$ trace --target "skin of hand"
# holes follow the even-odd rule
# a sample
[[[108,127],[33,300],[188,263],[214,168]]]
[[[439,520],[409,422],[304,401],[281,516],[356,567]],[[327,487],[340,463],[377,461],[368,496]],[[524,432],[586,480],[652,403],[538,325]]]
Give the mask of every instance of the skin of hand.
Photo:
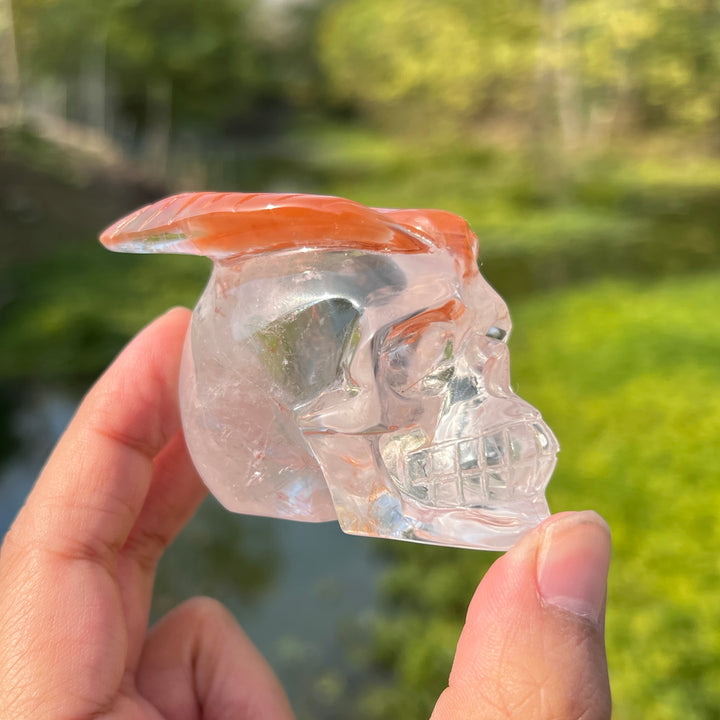
[[[148,631],[148,620],[156,565],[161,555],[194,512],[206,493],[184,446],[177,402],[177,384],[182,344],[191,313],[178,308],[161,317],[138,335],[92,388],[47,463],[0,549],[0,720],[290,720],[294,715],[275,675],[226,609],[212,599],[196,598],[180,605]],[[611,713],[603,635],[606,579],[611,552],[608,526],[593,512],[554,515],[494,564],[481,583],[470,606],[447,688],[439,698],[431,720],[515,718],[545,720],[605,720]]]

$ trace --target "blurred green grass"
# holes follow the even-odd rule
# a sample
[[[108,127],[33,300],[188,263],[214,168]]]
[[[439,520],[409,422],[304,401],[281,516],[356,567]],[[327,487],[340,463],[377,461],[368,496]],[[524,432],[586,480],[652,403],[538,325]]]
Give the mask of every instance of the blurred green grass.
[[[210,265],[201,259],[176,256],[159,258],[160,263],[149,257],[114,255],[99,247],[95,238],[88,236],[86,246],[60,250],[29,263],[16,263],[4,272],[3,285],[8,298],[0,316],[0,344],[7,349],[0,357],[0,378],[84,384],[98,374],[131,336],[152,319],[175,305],[193,306],[207,279]]]
[[[514,341],[515,370],[526,396],[539,405],[564,445],[548,496],[554,510],[594,507],[609,520],[614,534],[614,559],[608,597],[608,643],[616,718],[712,718],[720,713],[720,630],[717,619],[720,596],[717,549],[720,545],[718,443],[720,436],[720,325],[717,321],[720,275],[717,271],[690,277],[674,277],[643,285],[608,280],[578,291],[552,295],[516,308],[516,322],[520,329]]]

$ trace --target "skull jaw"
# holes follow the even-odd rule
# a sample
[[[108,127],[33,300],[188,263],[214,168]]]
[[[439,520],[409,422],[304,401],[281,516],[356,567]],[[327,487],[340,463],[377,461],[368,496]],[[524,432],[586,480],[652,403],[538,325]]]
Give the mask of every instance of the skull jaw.
[[[326,477],[341,529],[349,534],[487,550],[506,550],[550,514],[543,492],[555,467],[558,444],[551,431],[536,413],[522,420],[495,426],[482,434],[431,444],[419,429],[401,431],[387,436],[308,433],[306,438]],[[417,472],[418,458],[424,459],[426,472]]]
[[[508,550],[526,534],[551,514],[544,496],[540,496],[525,502],[516,502],[501,509],[491,507],[454,510],[428,508],[408,498],[399,499],[395,496],[388,494],[375,501],[371,510],[371,522],[359,520],[357,516],[346,515],[341,509],[337,508],[341,529],[348,534],[383,538],[467,549],[502,551]]]

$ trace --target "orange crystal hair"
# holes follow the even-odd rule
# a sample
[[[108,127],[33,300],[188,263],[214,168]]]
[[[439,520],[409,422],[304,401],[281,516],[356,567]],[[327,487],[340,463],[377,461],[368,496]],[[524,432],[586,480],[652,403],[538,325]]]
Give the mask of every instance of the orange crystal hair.
[[[342,198],[302,194],[257,194],[200,192],[176,195],[142,208],[110,226],[101,234],[101,242],[110,249],[122,252],[162,252],[206,255],[214,259],[252,255],[297,248],[318,249],[348,249],[381,252],[426,253],[445,248],[455,257],[461,275],[466,276],[477,269],[477,240],[463,219],[450,213],[436,210],[390,210],[370,208]]]

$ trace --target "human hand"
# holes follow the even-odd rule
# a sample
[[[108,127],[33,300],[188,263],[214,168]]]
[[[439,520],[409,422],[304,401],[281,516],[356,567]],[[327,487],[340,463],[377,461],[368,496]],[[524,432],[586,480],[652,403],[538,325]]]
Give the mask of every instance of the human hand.
[[[610,533],[607,524],[594,512],[567,512],[550,517],[493,564],[481,582],[469,607],[466,622],[459,641],[448,687],[438,701],[431,720],[578,720],[610,720],[611,701],[604,641],[604,624],[606,585],[610,556]]]
[[[226,609],[210,599],[194,599],[176,608],[148,633],[147,626],[156,564],[161,554],[200,504],[205,492],[184,447],[177,404],[177,382],[182,343],[191,313],[174,309],[135,338],[87,396],[49,460],[28,499],[6,537],[0,553],[0,720],[159,720],[292,719],[291,709],[275,676]]]
[[[184,447],[176,399],[179,359],[189,314],[178,309],[161,318],[139,335],[93,388],[50,459],[6,539],[0,553],[0,720],[51,718],[55,720],[181,720],[292,719],[292,711],[271,670],[226,610],[210,599],[191,599],[146,632],[155,567],[160,556],[206,494]],[[447,689],[438,700],[432,720],[514,718],[606,720],[611,712],[603,639],[605,583],[610,552],[608,527],[593,513],[567,513],[552,517],[493,565],[472,601]]]

